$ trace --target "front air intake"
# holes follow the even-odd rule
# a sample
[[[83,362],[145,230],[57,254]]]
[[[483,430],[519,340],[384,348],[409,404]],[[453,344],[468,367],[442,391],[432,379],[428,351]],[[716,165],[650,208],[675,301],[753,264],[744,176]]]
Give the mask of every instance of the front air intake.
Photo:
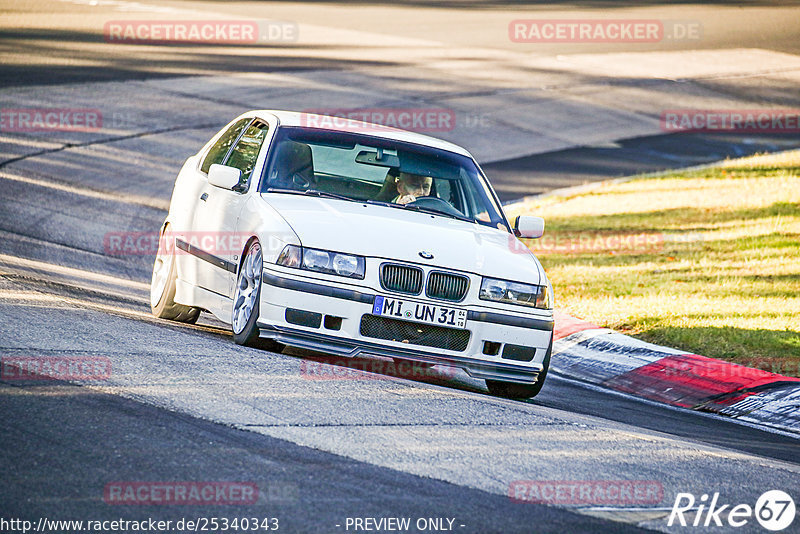
[[[381,268],[380,279],[381,285],[385,290],[402,293],[416,295],[422,291],[423,271],[419,268],[408,266],[393,264],[384,264]]]
[[[466,276],[440,272],[432,272],[429,276],[426,289],[426,295],[432,298],[455,302],[462,301],[466,294],[469,284],[469,280]]]

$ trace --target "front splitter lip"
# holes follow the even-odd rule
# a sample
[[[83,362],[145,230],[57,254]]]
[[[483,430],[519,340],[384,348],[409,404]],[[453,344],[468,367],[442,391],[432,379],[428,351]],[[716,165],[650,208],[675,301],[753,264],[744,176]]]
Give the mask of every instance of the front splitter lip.
[[[527,384],[535,383],[543,367],[539,362],[524,366],[499,361],[490,362],[462,356],[438,354],[414,349],[404,349],[363,341],[357,341],[283,327],[258,323],[261,337],[271,339],[289,346],[333,354],[346,357],[357,357],[363,355],[374,355],[462,368],[473,378],[497,380]]]

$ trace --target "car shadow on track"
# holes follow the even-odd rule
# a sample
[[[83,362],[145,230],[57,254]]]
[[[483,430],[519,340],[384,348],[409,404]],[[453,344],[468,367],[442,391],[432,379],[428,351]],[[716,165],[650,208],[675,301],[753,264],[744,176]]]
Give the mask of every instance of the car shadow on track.
[[[394,379],[440,386],[455,390],[474,392],[488,395],[487,390],[475,380],[468,377],[465,372],[458,368],[412,361],[387,358],[376,356],[361,356],[351,357],[334,355],[290,347],[284,350],[282,354],[300,358],[301,375],[305,378],[311,380],[371,380]]]

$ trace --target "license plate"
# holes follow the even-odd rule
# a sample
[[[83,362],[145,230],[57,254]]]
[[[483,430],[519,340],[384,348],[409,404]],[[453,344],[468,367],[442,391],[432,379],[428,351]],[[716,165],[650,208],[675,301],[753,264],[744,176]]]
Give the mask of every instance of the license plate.
[[[376,315],[441,326],[461,328],[466,327],[467,314],[465,310],[418,302],[385,297],[379,295],[375,297],[372,314]]]

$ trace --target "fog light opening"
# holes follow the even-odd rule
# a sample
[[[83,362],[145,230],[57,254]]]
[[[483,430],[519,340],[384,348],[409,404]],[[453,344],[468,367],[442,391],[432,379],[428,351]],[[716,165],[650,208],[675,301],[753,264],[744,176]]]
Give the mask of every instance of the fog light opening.
[[[337,331],[341,329],[343,319],[340,317],[325,315],[323,323],[325,329]]]
[[[484,341],[483,346],[483,354],[491,356],[495,356],[499,354],[501,346],[501,342]]]

